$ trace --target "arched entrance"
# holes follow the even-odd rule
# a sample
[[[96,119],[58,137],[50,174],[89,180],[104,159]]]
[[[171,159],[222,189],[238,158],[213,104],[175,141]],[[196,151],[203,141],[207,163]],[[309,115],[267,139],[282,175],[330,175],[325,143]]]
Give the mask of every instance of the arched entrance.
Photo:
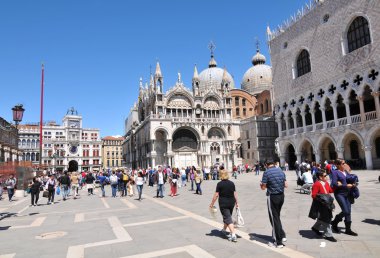
[[[321,160],[322,162],[326,160],[333,160],[337,159],[337,155],[336,148],[334,143],[330,138],[326,137],[321,142],[320,146],[321,156]]]
[[[304,140],[300,147],[301,160],[304,161],[315,161],[315,159],[314,150],[312,145],[308,140]]]
[[[344,151],[343,156],[347,164],[348,164],[354,169],[364,168],[365,153],[364,152],[362,148],[363,144],[361,139],[356,135],[353,133],[347,133],[349,134],[345,135],[342,141],[342,147]]]
[[[297,160],[296,154],[295,153],[295,149],[293,145],[291,144],[290,144],[286,147],[285,156],[285,160],[288,162],[290,170],[295,168],[295,163]]]
[[[68,172],[73,172],[78,171],[78,162],[74,160],[71,160],[68,165],[69,165],[68,170]]]
[[[173,134],[173,138],[172,149],[174,153],[174,162],[173,166],[178,167],[197,166],[198,162],[197,163],[198,140],[197,133],[192,130],[194,129],[188,128],[180,128]]]
[[[219,143],[213,142],[210,147],[210,152],[212,164],[218,163],[221,161],[220,152],[221,154],[220,150],[220,146]]]
[[[166,161],[167,147],[167,135],[165,131],[159,130],[155,132],[155,137],[154,150],[156,153],[155,164],[160,165],[168,164],[167,159]]]

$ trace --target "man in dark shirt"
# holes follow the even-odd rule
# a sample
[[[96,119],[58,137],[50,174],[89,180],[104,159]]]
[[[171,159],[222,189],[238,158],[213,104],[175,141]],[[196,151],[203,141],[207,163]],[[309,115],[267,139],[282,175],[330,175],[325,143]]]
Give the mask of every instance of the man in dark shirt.
[[[284,190],[287,186],[287,183],[285,173],[281,169],[274,166],[274,162],[270,161],[267,164],[267,170],[264,172],[260,186],[262,190],[267,190],[267,201],[269,217],[273,229],[272,234],[274,238],[274,244],[278,248],[283,248],[284,246],[283,242],[287,241],[286,240],[286,235],[282,227],[280,216],[282,206],[284,202]],[[271,242],[270,245],[273,245]]]

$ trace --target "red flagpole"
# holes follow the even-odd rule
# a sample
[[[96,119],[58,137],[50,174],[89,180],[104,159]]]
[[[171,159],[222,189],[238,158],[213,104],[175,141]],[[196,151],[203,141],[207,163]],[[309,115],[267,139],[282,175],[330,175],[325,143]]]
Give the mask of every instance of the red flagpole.
[[[41,88],[41,92],[40,109],[40,147],[39,145],[40,154],[39,161],[40,167],[41,169],[42,161],[42,155],[43,137],[42,131],[43,123],[43,109],[44,91],[44,64],[42,64],[42,69]]]

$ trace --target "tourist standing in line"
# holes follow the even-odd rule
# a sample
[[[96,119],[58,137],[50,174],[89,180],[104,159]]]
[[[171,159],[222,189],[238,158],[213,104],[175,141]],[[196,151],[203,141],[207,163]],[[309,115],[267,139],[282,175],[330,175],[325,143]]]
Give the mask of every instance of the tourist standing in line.
[[[59,178],[59,182],[61,186],[62,192],[62,196],[64,202],[66,200],[68,196],[68,192],[70,185],[70,179],[66,170],[63,175]]]
[[[286,235],[283,229],[280,216],[282,207],[284,202],[284,191],[287,186],[287,183],[285,173],[279,168],[275,167],[273,162],[267,162],[267,170],[264,172],[260,186],[262,190],[267,190],[266,194],[267,196],[267,202],[269,217],[272,227],[272,236],[274,239],[274,244],[270,243],[271,246],[275,246],[278,248],[283,248],[284,246],[283,242],[286,242]]]
[[[138,193],[138,200],[141,201],[142,199],[142,193],[144,181],[144,176],[142,171],[141,171],[139,172],[138,172],[136,180],[135,179],[136,186]]]
[[[334,190],[334,195],[341,209],[341,213],[337,214],[332,222],[332,228],[335,233],[340,233],[338,225],[345,217],[345,224],[346,228],[345,233],[346,234],[354,236],[358,236],[358,234],[351,230],[351,226],[352,222],[351,217],[351,203],[348,197],[350,189],[357,186],[354,184],[348,184],[346,180],[347,173],[348,173],[345,169],[345,161],[338,158],[335,162],[336,170],[332,170],[331,177],[331,184]]]
[[[232,181],[229,180],[229,176],[227,171],[222,171],[220,174],[221,181],[217,184],[215,193],[209,207],[212,209],[214,206],[215,201],[219,198],[219,208],[221,213],[223,217],[223,221],[224,225],[222,231],[223,235],[227,237],[229,241],[235,242],[237,241],[237,237],[235,233],[234,228],[232,217],[233,210],[235,206],[238,207],[238,200],[235,185]],[[230,231],[230,234],[226,231],[227,227]]]
[[[36,177],[34,177],[31,186],[30,184],[31,201],[31,206],[37,206],[38,204],[39,197],[40,193],[40,189],[42,184],[38,178]]]
[[[334,207],[333,204],[334,199],[330,195],[333,191],[330,186],[326,179],[327,175],[326,170],[322,170],[316,173],[317,181],[313,184],[312,189],[312,196],[313,200],[312,209],[314,204],[315,206],[317,216],[317,220],[311,229],[318,235],[323,235],[324,238],[332,242],[338,242],[333,236],[331,227],[332,211]]]
[[[16,186],[17,180],[14,176],[13,173],[6,181],[6,185],[7,189],[9,202],[13,201],[12,200],[12,198],[14,194],[14,190]]]
[[[54,175],[52,174],[48,180],[47,181],[45,186],[48,192],[48,200],[47,205],[50,205],[52,203],[54,204],[55,189],[57,184],[57,180],[56,180]]]

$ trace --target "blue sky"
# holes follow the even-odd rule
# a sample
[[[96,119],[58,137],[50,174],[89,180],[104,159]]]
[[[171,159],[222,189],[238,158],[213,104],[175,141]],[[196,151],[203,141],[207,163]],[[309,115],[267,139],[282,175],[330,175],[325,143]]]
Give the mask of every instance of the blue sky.
[[[102,136],[124,134],[124,121],[138,95],[139,77],[143,77],[144,81],[149,79],[150,65],[154,71],[156,60],[160,61],[164,79],[164,90],[171,88],[177,79],[177,73],[181,72],[184,83],[190,88],[194,64],[197,64],[199,73],[207,67],[210,54],[207,47],[210,40],[216,44],[215,57],[220,68],[225,66],[232,75],[238,88],[244,72],[252,65],[250,61],[255,52],[255,36],[261,41],[261,52],[270,60],[265,39],[266,26],[275,27],[287,19],[307,2],[303,0],[267,0],[263,1],[249,0],[114,0],[110,1],[88,0],[32,0],[5,0],[0,2],[0,116],[12,121],[11,108],[18,103],[22,103],[26,109],[23,122],[39,122],[41,63],[45,63],[45,105],[44,120],[54,120],[60,123],[67,110],[73,105],[83,117],[84,127],[99,128]]]

